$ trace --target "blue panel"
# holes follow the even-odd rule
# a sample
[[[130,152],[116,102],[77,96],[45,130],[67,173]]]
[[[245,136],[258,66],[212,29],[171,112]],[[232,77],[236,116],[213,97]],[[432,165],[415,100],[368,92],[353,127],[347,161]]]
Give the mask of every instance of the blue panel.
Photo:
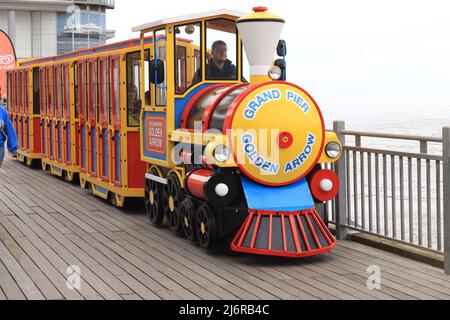
[[[85,127],[83,124],[81,127],[81,167],[84,169],[86,169],[86,146],[85,131]]]
[[[104,129],[103,134],[103,139],[104,143],[103,144],[103,176],[105,177],[109,177],[108,157],[108,134],[106,129]]]
[[[175,99],[175,128],[178,128],[180,125],[181,117],[184,110],[184,109],[193,96],[201,90],[207,87],[213,85],[211,84],[202,84],[193,90],[187,95],[183,98],[181,98]]]
[[[47,122],[43,121],[42,132],[42,148],[43,152],[42,152],[45,156],[46,152],[46,123]]]
[[[58,159],[61,159],[62,157],[62,129],[61,122],[59,122],[58,125]]]
[[[96,136],[96,129],[94,128],[93,127],[91,135],[92,147],[91,157],[92,169],[91,171],[94,173],[97,173],[97,160],[96,162],[97,157],[97,153]]]
[[[54,139],[54,130],[53,121],[50,121],[50,140],[49,138],[50,142],[50,156],[53,157],[54,155],[54,143],[53,145]]]
[[[249,209],[260,210],[289,211],[293,211],[309,209],[313,207],[314,203],[306,178],[287,186],[279,187],[272,187],[261,185],[249,180],[241,175],[241,180],[247,202]]]
[[[70,123],[67,123],[66,127],[67,141],[66,140],[67,146],[67,153],[68,161],[71,162],[71,136]]]
[[[120,132],[116,132],[115,136],[116,150],[116,181],[121,181],[121,151],[120,136]]]
[[[94,186],[94,187],[96,191],[101,193],[105,195],[106,195],[108,191],[104,188],[97,185]]]
[[[62,173],[62,169],[58,167],[52,167],[53,171],[60,173]]]

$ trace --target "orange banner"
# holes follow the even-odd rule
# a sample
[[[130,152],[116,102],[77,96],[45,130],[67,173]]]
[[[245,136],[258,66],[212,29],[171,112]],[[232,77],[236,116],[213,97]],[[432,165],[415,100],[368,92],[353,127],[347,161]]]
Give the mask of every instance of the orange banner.
[[[14,68],[15,67],[16,59],[14,48],[7,34],[0,29],[0,99],[7,98],[7,85],[6,72]]]

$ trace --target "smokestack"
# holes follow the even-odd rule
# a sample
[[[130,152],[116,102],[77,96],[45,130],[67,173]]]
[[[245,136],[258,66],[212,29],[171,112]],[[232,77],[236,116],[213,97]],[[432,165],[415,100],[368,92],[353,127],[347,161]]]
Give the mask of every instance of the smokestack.
[[[272,63],[275,50],[285,21],[278,16],[266,12],[267,7],[256,7],[252,9],[254,12],[237,20],[236,22],[251,68],[250,75],[251,75],[250,82],[255,83],[268,81],[272,80],[267,76]]]

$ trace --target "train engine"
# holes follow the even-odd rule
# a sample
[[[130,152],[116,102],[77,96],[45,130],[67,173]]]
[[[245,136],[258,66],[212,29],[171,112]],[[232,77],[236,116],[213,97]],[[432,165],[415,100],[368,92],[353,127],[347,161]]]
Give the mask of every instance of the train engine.
[[[336,197],[339,187],[338,175],[324,167],[324,163],[332,163],[340,157],[342,146],[333,132],[326,132],[320,108],[311,96],[299,86],[281,79],[285,70],[273,66],[273,57],[284,22],[280,17],[267,13],[266,8],[258,7],[250,15],[236,16],[235,23],[250,65],[250,78],[248,82],[242,77],[236,81],[206,81],[196,84],[191,93],[174,99],[174,114],[169,116],[169,105],[163,113],[156,108],[144,108],[141,114],[141,149],[148,168],[146,176],[145,202],[150,221],[158,226],[166,221],[170,228],[206,248],[213,248],[222,242],[235,252],[292,257],[301,257],[327,252],[335,246],[335,239],[315,209],[318,204]],[[159,82],[156,78],[163,67],[155,60],[149,76],[155,74],[154,85]],[[162,157],[158,158],[150,150],[160,150]],[[176,107],[180,108],[178,119]],[[201,16],[206,21],[212,18]],[[207,53],[206,45],[203,52]]]

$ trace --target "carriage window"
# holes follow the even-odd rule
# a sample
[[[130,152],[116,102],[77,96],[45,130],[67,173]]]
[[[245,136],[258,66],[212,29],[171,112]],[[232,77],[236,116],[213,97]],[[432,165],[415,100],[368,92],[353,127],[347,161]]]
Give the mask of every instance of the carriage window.
[[[10,74],[8,71],[7,76],[7,98],[7,109],[10,113],[11,111],[11,95],[12,97],[11,90],[11,83]]]
[[[25,109],[27,113],[29,110],[29,73],[27,69],[25,72]]]
[[[155,59],[162,60],[164,64],[165,78],[167,74],[166,53],[166,39],[165,30],[155,31],[156,47],[156,55]],[[164,83],[156,84],[156,89],[155,102],[157,106],[166,106],[166,79],[164,79]],[[152,76],[154,75],[149,75]]]
[[[40,69],[40,73],[41,89],[41,114],[43,114],[43,115],[47,113],[47,91],[46,82],[45,69]]]
[[[13,93],[12,98],[13,96],[12,104],[12,108],[15,113],[17,110],[17,72],[13,72],[12,75],[12,85]]]
[[[79,63],[78,66],[77,72],[78,76],[78,106],[77,104],[78,114],[81,115],[85,120],[86,116],[86,67],[85,63]]]
[[[22,71],[18,71],[18,85],[17,83],[18,89],[18,100],[19,110],[21,113],[23,104],[22,105],[23,97],[23,86],[22,75]]]
[[[47,68],[47,84],[46,82],[47,90],[47,96],[48,96],[47,100],[48,110],[48,114],[49,116],[53,116],[54,112],[54,101],[53,96],[54,98],[53,87],[53,75],[52,71],[49,66],[49,68]]]
[[[187,88],[201,80],[201,64],[199,63],[200,59],[200,51],[201,27],[200,22],[196,24],[192,24],[175,27],[176,41],[175,71],[176,94],[181,94],[185,92]]]
[[[70,106],[69,87],[69,70],[67,65],[66,65],[64,66],[63,67],[63,79],[64,83],[63,87],[64,93],[63,106],[63,112],[65,116],[69,116],[70,114]]]
[[[99,62],[100,74],[100,79],[99,77],[100,83],[99,87],[100,89],[100,109],[102,121],[105,122],[107,121],[107,106],[108,102],[107,87],[107,60],[100,60]]]
[[[37,68],[33,68],[33,114],[37,116],[40,112],[40,88],[39,73],[39,69]]]
[[[211,80],[237,80],[237,31],[235,22],[230,20],[222,19],[214,19],[206,22],[207,31],[206,36],[207,41],[206,46],[206,50],[208,53],[206,60],[205,73],[206,71],[206,79]]]
[[[90,119],[95,120],[93,121],[98,120],[98,113],[97,92],[97,61],[94,61],[89,63],[89,86],[88,84],[89,90],[89,106],[88,104],[89,111],[89,115]]]
[[[55,99],[56,111],[56,115],[59,116],[60,114],[62,102],[61,104],[61,72],[60,67],[56,67],[55,70],[55,87],[56,95]]]
[[[120,92],[119,87],[120,83],[119,72],[119,61],[116,59],[112,59],[111,62],[111,69],[110,69],[112,73],[110,76],[111,82],[111,98],[112,96],[111,112],[113,112],[114,116],[114,123],[119,124],[120,122]]]
[[[140,113],[142,104],[141,98],[142,96],[140,90],[141,90],[140,81],[140,55],[140,51],[138,51],[127,54],[127,122],[128,126],[133,127],[138,127],[140,123]],[[150,91],[148,77],[146,77],[144,85],[146,103],[150,105]],[[144,51],[144,67],[148,71],[149,61],[149,50]]]
[[[78,101],[79,103],[78,94],[78,64],[75,63],[74,66],[74,96],[75,114],[75,118],[79,119],[79,108]]]

